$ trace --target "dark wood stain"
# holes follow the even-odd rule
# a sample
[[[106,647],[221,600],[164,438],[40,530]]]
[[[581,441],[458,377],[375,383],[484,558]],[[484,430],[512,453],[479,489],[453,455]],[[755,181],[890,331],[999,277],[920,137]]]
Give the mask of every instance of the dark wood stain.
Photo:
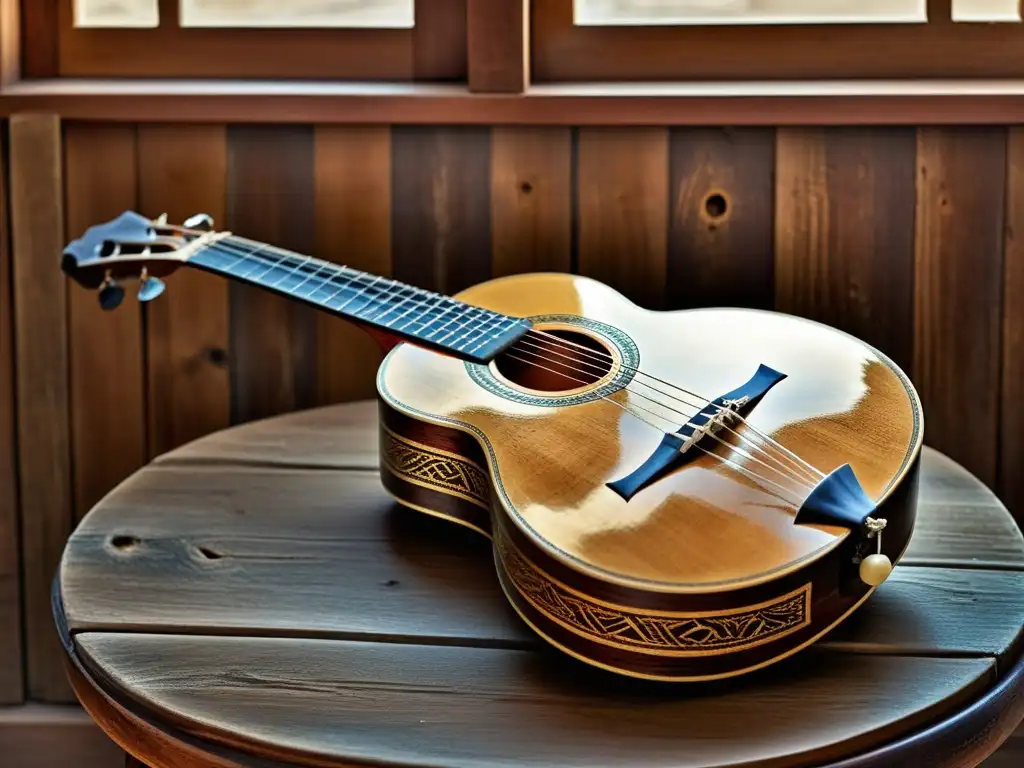
[[[10,120],[10,195],[18,448],[18,473],[21,508],[32,513],[20,515],[26,686],[30,699],[61,703],[74,698],[60,669],[61,650],[54,631],[50,607],[50,585],[73,521],[69,415],[67,279],[59,272],[59,258],[65,244],[60,122],[54,115],[23,115]]]
[[[31,0],[27,2],[15,0],[20,5],[22,38],[21,53],[22,76],[26,78],[45,78],[56,77],[59,72],[59,26],[60,0]]]
[[[530,3],[517,0],[496,3],[491,0],[467,0],[468,88],[475,92],[495,92],[522,93],[529,85],[529,57],[524,57],[523,51],[529,47]]]
[[[914,341],[913,379],[920,393],[927,421],[927,442],[967,467],[989,486],[994,486],[997,463],[1001,344],[1006,130],[978,127],[946,129],[922,128],[918,131]]]
[[[440,127],[394,126],[392,130],[392,206],[391,229],[393,270],[395,278],[423,288],[451,294],[488,279],[491,275],[490,261],[486,256],[491,251],[490,182],[490,129],[471,127]]]
[[[147,305],[147,362],[149,445],[150,458],[230,424],[229,336],[229,284],[222,278],[186,266],[168,278],[168,288],[162,296]],[[193,126],[139,125],[139,211],[154,218],[166,212],[169,222],[179,224],[195,213],[207,213],[214,218],[214,226],[224,226],[226,199],[226,135],[224,126]]]
[[[415,2],[415,26],[412,32],[412,68],[413,78],[420,81],[465,82],[468,70],[467,17],[467,0],[430,0],[426,2]]]
[[[144,347],[140,303],[133,298],[137,285],[125,283],[125,300],[115,311],[105,312],[98,304],[95,293],[75,285],[69,291],[69,323],[72,441],[76,519],[81,519],[98,500],[147,460]],[[67,232],[77,238],[94,224],[114,219],[125,210],[134,210],[137,205],[136,131],[134,126],[70,124],[65,127],[65,151],[67,198]]]
[[[372,274],[387,276],[391,275],[391,145],[390,128],[385,126],[347,127],[316,127],[315,145],[316,254],[321,258]],[[319,405],[375,397],[375,374],[382,357],[380,346],[364,331],[353,324],[324,312],[317,312],[317,383],[316,400]]]
[[[13,299],[12,271],[10,247],[10,223],[8,217],[7,162],[5,156],[0,156],[0,612],[5,618],[0,625],[0,672],[0,705],[19,704],[24,696],[24,684],[22,667],[21,570],[18,542],[17,442],[16,425],[15,378],[12,305]],[[8,132],[5,124],[0,130],[0,146],[5,146]]]
[[[878,129],[779,129],[777,146],[775,247],[776,249],[777,309],[814,319],[853,334],[891,357],[910,376],[913,370],[915,134],[912,129],[882,128]]]
[[[577,186],[578,272],[606,283],[646,309],[660,309],[664,307],[668,240],[669,152],[668,130],[661,128],[581,128],[578,135]]]
[[[302,126],[231,126],[228,131],[227,229],[251,239],[304,254],[312,254],[315,240],[315,224],[312,129]],[[233,282],[230,289],[232,405],[232,421],[243,422],[312,405],[315,401],[315,309],[252,286]]]
[[[735,306],[770,309],[773,305],[773,219],[774,131],[767,129],[673,129],[670,135],[670,177],[671,211],[666,289],[668,308]]]
[[[495,277],[527,272],[571,272],[572,226],[572,146],[571,129],[564,127],[494,127],[492,136],[490,197],[492,226],[493,272]]]
[[[1003,310],[1002,325],[1002,366],[999,432],[999,474],[997,488],[1004,503],[1024,521],[1024,481],[1021,477],[1021,468],[1024,464],[1024,132],[1018,127],[1011,127],[1009,131],[1007,157],[1005,252],[1004,275],[1002,283]]]

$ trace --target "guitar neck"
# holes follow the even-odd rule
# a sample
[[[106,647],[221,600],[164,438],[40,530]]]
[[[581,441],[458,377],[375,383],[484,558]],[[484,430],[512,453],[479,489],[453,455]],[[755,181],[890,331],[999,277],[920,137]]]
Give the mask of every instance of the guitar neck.
[[[505,315],[393,280],[244,238],[230,235],[215,240],[199,248],[187,261],[190,265],[300,301],[402,341],[430,348],[466,361],[486,363],[523,336],[531,327],[527,320]]]

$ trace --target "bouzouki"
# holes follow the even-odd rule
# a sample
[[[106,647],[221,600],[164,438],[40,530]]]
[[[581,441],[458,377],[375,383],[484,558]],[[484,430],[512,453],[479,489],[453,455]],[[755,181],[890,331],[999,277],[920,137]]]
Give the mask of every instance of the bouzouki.
[[[207,215],[197,215],[179,226],[130,212],[90,229],[66,248],[61,266],[80,285],[97,290],[102,307],[115,308],[125,295],[119,279],[139,278],[139,299],[154,300],[165,287],[161,279],[183,264],[252,284],[345,318],[369,331],[385,349],[378,376],[381,481],[388,492],[404,506],[469,527],[490,539],[499,581],[510,604],[537,635],[567,654],[618,674],[669,681],[697,681],[734,676],[767,666],[807,647],[845,620],[885,580],[906,549],[914,526],[923,419],[919,398],[907,376],[878,350],[840,331],[808,320],[770,311],[715,308],[660,312],[643,309],[600,282],[571,274],[526,274],[491,280],[450,297],[217,230]]]

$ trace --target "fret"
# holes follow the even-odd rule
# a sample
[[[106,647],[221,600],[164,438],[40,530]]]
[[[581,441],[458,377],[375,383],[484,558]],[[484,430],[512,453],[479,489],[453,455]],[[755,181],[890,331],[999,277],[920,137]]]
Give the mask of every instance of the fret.
[[[530,328],[527,321],[457,301],[450,297],[324,260],[232,236],[215,241],[197,250],[190,260],[198,266],[312,304],[323,310],[395,335],[405,341],[443,350],[467,360],[484,362],[523,335]]]

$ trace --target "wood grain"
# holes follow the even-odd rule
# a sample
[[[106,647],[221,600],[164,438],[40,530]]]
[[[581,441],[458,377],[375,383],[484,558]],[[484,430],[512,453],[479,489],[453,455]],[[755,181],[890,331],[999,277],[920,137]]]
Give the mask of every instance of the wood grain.
[[[39,701],[66,701],[72,696],[60,669],[60,651],[50,613],[50,584],[73,521],[71,474],[68,374],[67,281],[59,270],[60,255],[65,245],[60,119],[52,115],[16,115],[10,119],[10,185],[17,414],[18,446],[18,474],[21,509],[21,543],[27,695]]]
[[[997,487],[1001,498],[1018,520],[1024,521],[1024,484],[1020,475],[1020,467],[1024,466],[1024,365],[1024,130],[1012,126],[1008,132],[1006,179],[1006,223],[1004,245],[1004,262],[1001,360],[1002,366],[999,424],[999,466]]]
[[[926,565],[1013,569],[1024,569],[1024,536],[995,494],[969,474],[963,467],[947,457],[925,447],[920,480],[918,523],[902,563],[909,565]]]
[[[674,129],[670,135],[670,169],[671,211],[666,292],[667,307],[736,306],[770,309],[774,306],[772,237],[773,219],[774,131],[757,129]]]
[[[544,128],[495,127],[492,134],[491,171],[492,268],[494,277],[524,272],[571,271],[572,262],[572,141],[570,128]]]
[[[361,127],[319,127],[315,129],[315,160],[316,252],[319,257],[376,275],[388,276],[392,273],[390,214],[391,184],[391,150],[390,129],[386,126]],[[317,313],[317,385],[316,400],[318,404],[336,403],[373,397],[375,393],[375,375],[382,356],[380,347],[366,332],[346,321],[325,313]]]
[[[5,768],[61,768],[68,765],[77,768],[121,768],[124,764],[124,754],[79,706],[45,705],[31,703],[21,706],[0,709],[0,747],[3,751]]]
[[[377,470],[378,464],[377,404],[373,401],[310,410],[225,430],[196,443],[182,447],[162,458],[159,463],[169,465],[223,463],[274,467],[356,469]],[[907,564],[1017,569],[1024,568],[1024,537],[995,494],[975,480],[961,465],[925,446],[923,454],[918,523],[903,562]]]
[[[86,665],[102,682],[129,694],[138,704],[196,736],[241,745],[251,754],[309,765],[372,755],[378,763],[428,762],[435,765],[472,760],[480,764],[493,763],[508,755],[509,743],[494,737],[494,722],[517,723],[520,737],[515,739],[517,762],[546,766],[592,764],[596,760],[702,767],[714,765],[820,764],[919,727],[978,693],[991,679],[991,660],[833,656],[805,659],[801,670],[790,664],[785,676],[768,677],[714,697],[688,697],[624,687],[580,669],[558,675],[551,657],[508,650],[229,637],[195,637],[85,633],[75,639]]]
[[[578,136],[578,213],[578,272],[606,283],[642,306],[651,309],[662,309],[665,299],[669,194],[669,151],[668,132],[661,128],[580,128]]]
[[[921,128],[918,132],[917,202],[916,206],[914,352],[913,377],[929,419],[928,443],[961,463],[990,487],[995,484],[997,462],[1001,342],[1004,206],[1006,135],[1003,129],[978,127],[958,129]],[[965,408],[970,408],[970,419],[964,419]]]
[[[903,128],[854,129],[810,129],[782,128],[777,137],[775,232],[776,306],[778,310],[797,314],[837,327],[875,346],[910,374],[913,361],[914,219],[915,192],[914,187],[915,133]]]
[[[412,73],[415,80],[421,81],[465,83],[467,76],[467,0],[432,0],[415,3],[415,26],[412,30]]]
[[[8,216],[7,163],[4,156],[0,161],[0,615],[7,617],[0,626],[0,705],[19,704],[24,697],[24,683],[22,666],[21,571],[18,541],[18,516],[15,379],[12,306],[13,294],[10,243],[10,224]],[[0,127],[0,143],[6,145],[7,124]]]
[[[99,499],[147,460],[144,352],[140,304],[133,298],[134,285],[125,285],[125,300],[116,311],[106,312],[100,308],[94,292],[73,285],[69,295],[72,436],[76,517],[80,520]],[[72,238],[77,238],[90,227],[114,218],[137,205],[136,130],[130,126],[68,124],[65,130],[67,229]]]
[[[230,418],[230,381],[228,371],[229,327],[229,299],[228,282],[219,277],[186,267],[170,278],[168,289],[160,298],[146,305],[147,333],[147,372],[148,452],[151,457],[228,426]],[[224,223],[226,201],[226,132],[224,126],[143,125],[138,128],[138,184],[140,213],[154,218],[166,212],[169,222],[180,223],[195,213],[208,213],[218,227]]]
[[[530,82],[529,71],[530,54],[529,43],[529,1],[524,0],[467,0],[468,56],[468,88],[474,92],[489,92],[522,93]]]
[[[313,167],[314,145],[311,127],[259,126],[230,126],[228,132],[227,229],[251,239],[304,254],[312,254],[315,238],[315,220]],[[232,422],[248,421],[313,405],[315,392],[316,312],[305,305],[252,286],[234,282],[230,285],[232,408]]]
[[[47,78],[56,77],[59,73],[59,54],[58,45],[59,23],[59,0],[34,0],[30,2],[19,2],[19,0],[7,0],[7,4],[20,6],[21,21],[20,28],[22,37],[20,42],[22,76],[26,78]]]
[[[232,464],[305,468],[363,469],[376,471],[379,467],[377,401],[361,401],[355,403],[316,408],[240,425],[206,436],[203,440],[183,446],[157,459],[156,464]]]
[[[118,490],[84,522],[68,548],[61,576],[67,622],[73,631],[119,630],[374,639],[517,648],[538,646],[506,606],[496,580],[488,542],[447,524],[394,506],[375,473],[369,473],[164,465],[146,469]],[[1024,606],[1017,597],[1024,588],[1024,571],[899,567],[838,643],[846,652],[1003,655],[1012,647],[1024,621]],[[291,510],[286,518],[278,512],[285,505]]]
[[[490,253],[491,239],[489,195],[490,130],[475,127],[465,128],[394,126],[392,130],[392,200],[391,235],[394,278],[410,284],[450,295],[487,279],[492,274],[489,261],[483,254]]]

